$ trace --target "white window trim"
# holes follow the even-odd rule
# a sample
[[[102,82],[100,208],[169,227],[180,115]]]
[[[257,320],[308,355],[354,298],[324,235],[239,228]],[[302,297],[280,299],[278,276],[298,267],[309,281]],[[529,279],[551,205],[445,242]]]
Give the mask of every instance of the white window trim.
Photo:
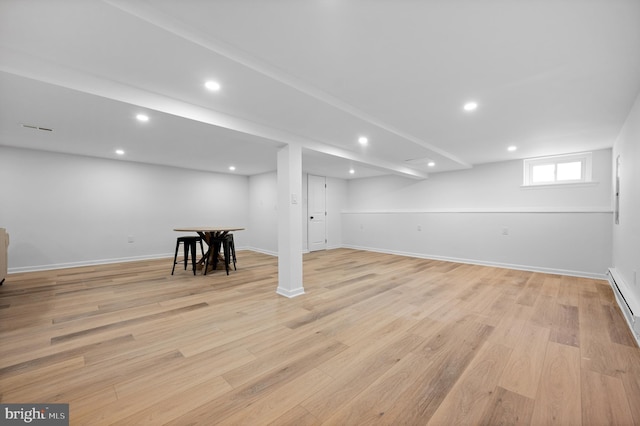
[[[524,159],[523,164],[523,187],[551,186],[564,185],[571,185],[588,183],[592,182],[592,152],[583,152],[581,153]],[[540,182],[536,183],[532,181],[532,171],[534,166],[552,164],[556,166],[561,163],[578,162],[582,163],[582,178],[577,180],[550,181]]]

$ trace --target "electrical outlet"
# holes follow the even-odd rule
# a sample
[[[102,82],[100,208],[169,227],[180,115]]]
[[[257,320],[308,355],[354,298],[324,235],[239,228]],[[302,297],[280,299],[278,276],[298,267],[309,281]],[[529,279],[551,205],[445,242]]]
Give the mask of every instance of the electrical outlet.
[[[502,235],[509,235],[509,229],[507,227],[503,227],[502,230]]]
[[[422,231],[422,229],[421,225],[418,225],[417,227],[417,231]]]
[[[133,235],[129,235],[128,238],[128,243],[134,243],[135,240]]]

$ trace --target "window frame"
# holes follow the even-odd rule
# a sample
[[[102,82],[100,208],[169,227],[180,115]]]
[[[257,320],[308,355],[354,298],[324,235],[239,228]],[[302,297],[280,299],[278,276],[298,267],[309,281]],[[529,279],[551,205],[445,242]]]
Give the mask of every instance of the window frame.
[[[532,158],[523,160],[523,186],[528,187],[556,185],[569,185],[592,182],[592,152],[582,152],[580,153]],[[581,179],[557,181],[557,174],[558,164],[581,162]],[[554,181],[533,182],[533,167],[542,165],[554,165]]]

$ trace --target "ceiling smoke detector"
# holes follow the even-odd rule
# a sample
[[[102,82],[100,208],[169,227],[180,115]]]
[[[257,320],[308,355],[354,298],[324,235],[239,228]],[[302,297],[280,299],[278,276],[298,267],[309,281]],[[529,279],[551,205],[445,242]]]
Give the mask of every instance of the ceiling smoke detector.
[[[22,124],[22,127],[31,129],[45,131],[52,132],[53,130],[54,129],[27,124]]]

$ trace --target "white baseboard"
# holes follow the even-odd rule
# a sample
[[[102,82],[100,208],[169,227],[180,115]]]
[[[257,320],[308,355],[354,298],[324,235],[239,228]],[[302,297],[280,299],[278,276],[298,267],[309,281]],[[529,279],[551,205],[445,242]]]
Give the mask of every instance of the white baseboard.
[[[145,260],[172,259],[175,253],[171,252],[172,253],[166,253],[149,255],[135,256],[107,259],[99,259],[76,262],[61,263],[53,264],[37,265],[21,267],[8,267],[8,274],[19,273],[34,272],[52,270],[101,265],[126,262],[145,261]],[[236,251],[249,250],[277,256],[277,253],[266,252],[251,248],[241,247],[236,247]]]
[[[273,256],[278,256],[278,254],[279,253],[268,250],[261,249],[253,247],[247,247],[246,250],[253,251],[259,253],[268,255]]]
[[[70,268],[90,266],[109,264],[127,262],[161,259],[166,258],[173,258],[174,254],[172,253],[166,253],[164,254],[160,254],[140,256],[136,256],[108,259],[100,259],[75,262],[52,264],[28,266],[24,267],[12,267],[8,268],[8,274],[19,273],[32,272]]]
[[[509,269],[520,270],[534,272],[572,276],[588,278],[606,280],[606,274],[597,274],[588,272],[550,268],[526,265],[512,264],[471,259],[449,257],[418,253],[405,252],[349,245],[344,245],[341,247],[360,250],[411,257],[445,261],[459,263],[487,266]]]
[[[297,296],[303,295],[305,293],[303,287],[293,290],[289,290],[278,287],[276,293],[285,297],[289,298],[293,298]]]

